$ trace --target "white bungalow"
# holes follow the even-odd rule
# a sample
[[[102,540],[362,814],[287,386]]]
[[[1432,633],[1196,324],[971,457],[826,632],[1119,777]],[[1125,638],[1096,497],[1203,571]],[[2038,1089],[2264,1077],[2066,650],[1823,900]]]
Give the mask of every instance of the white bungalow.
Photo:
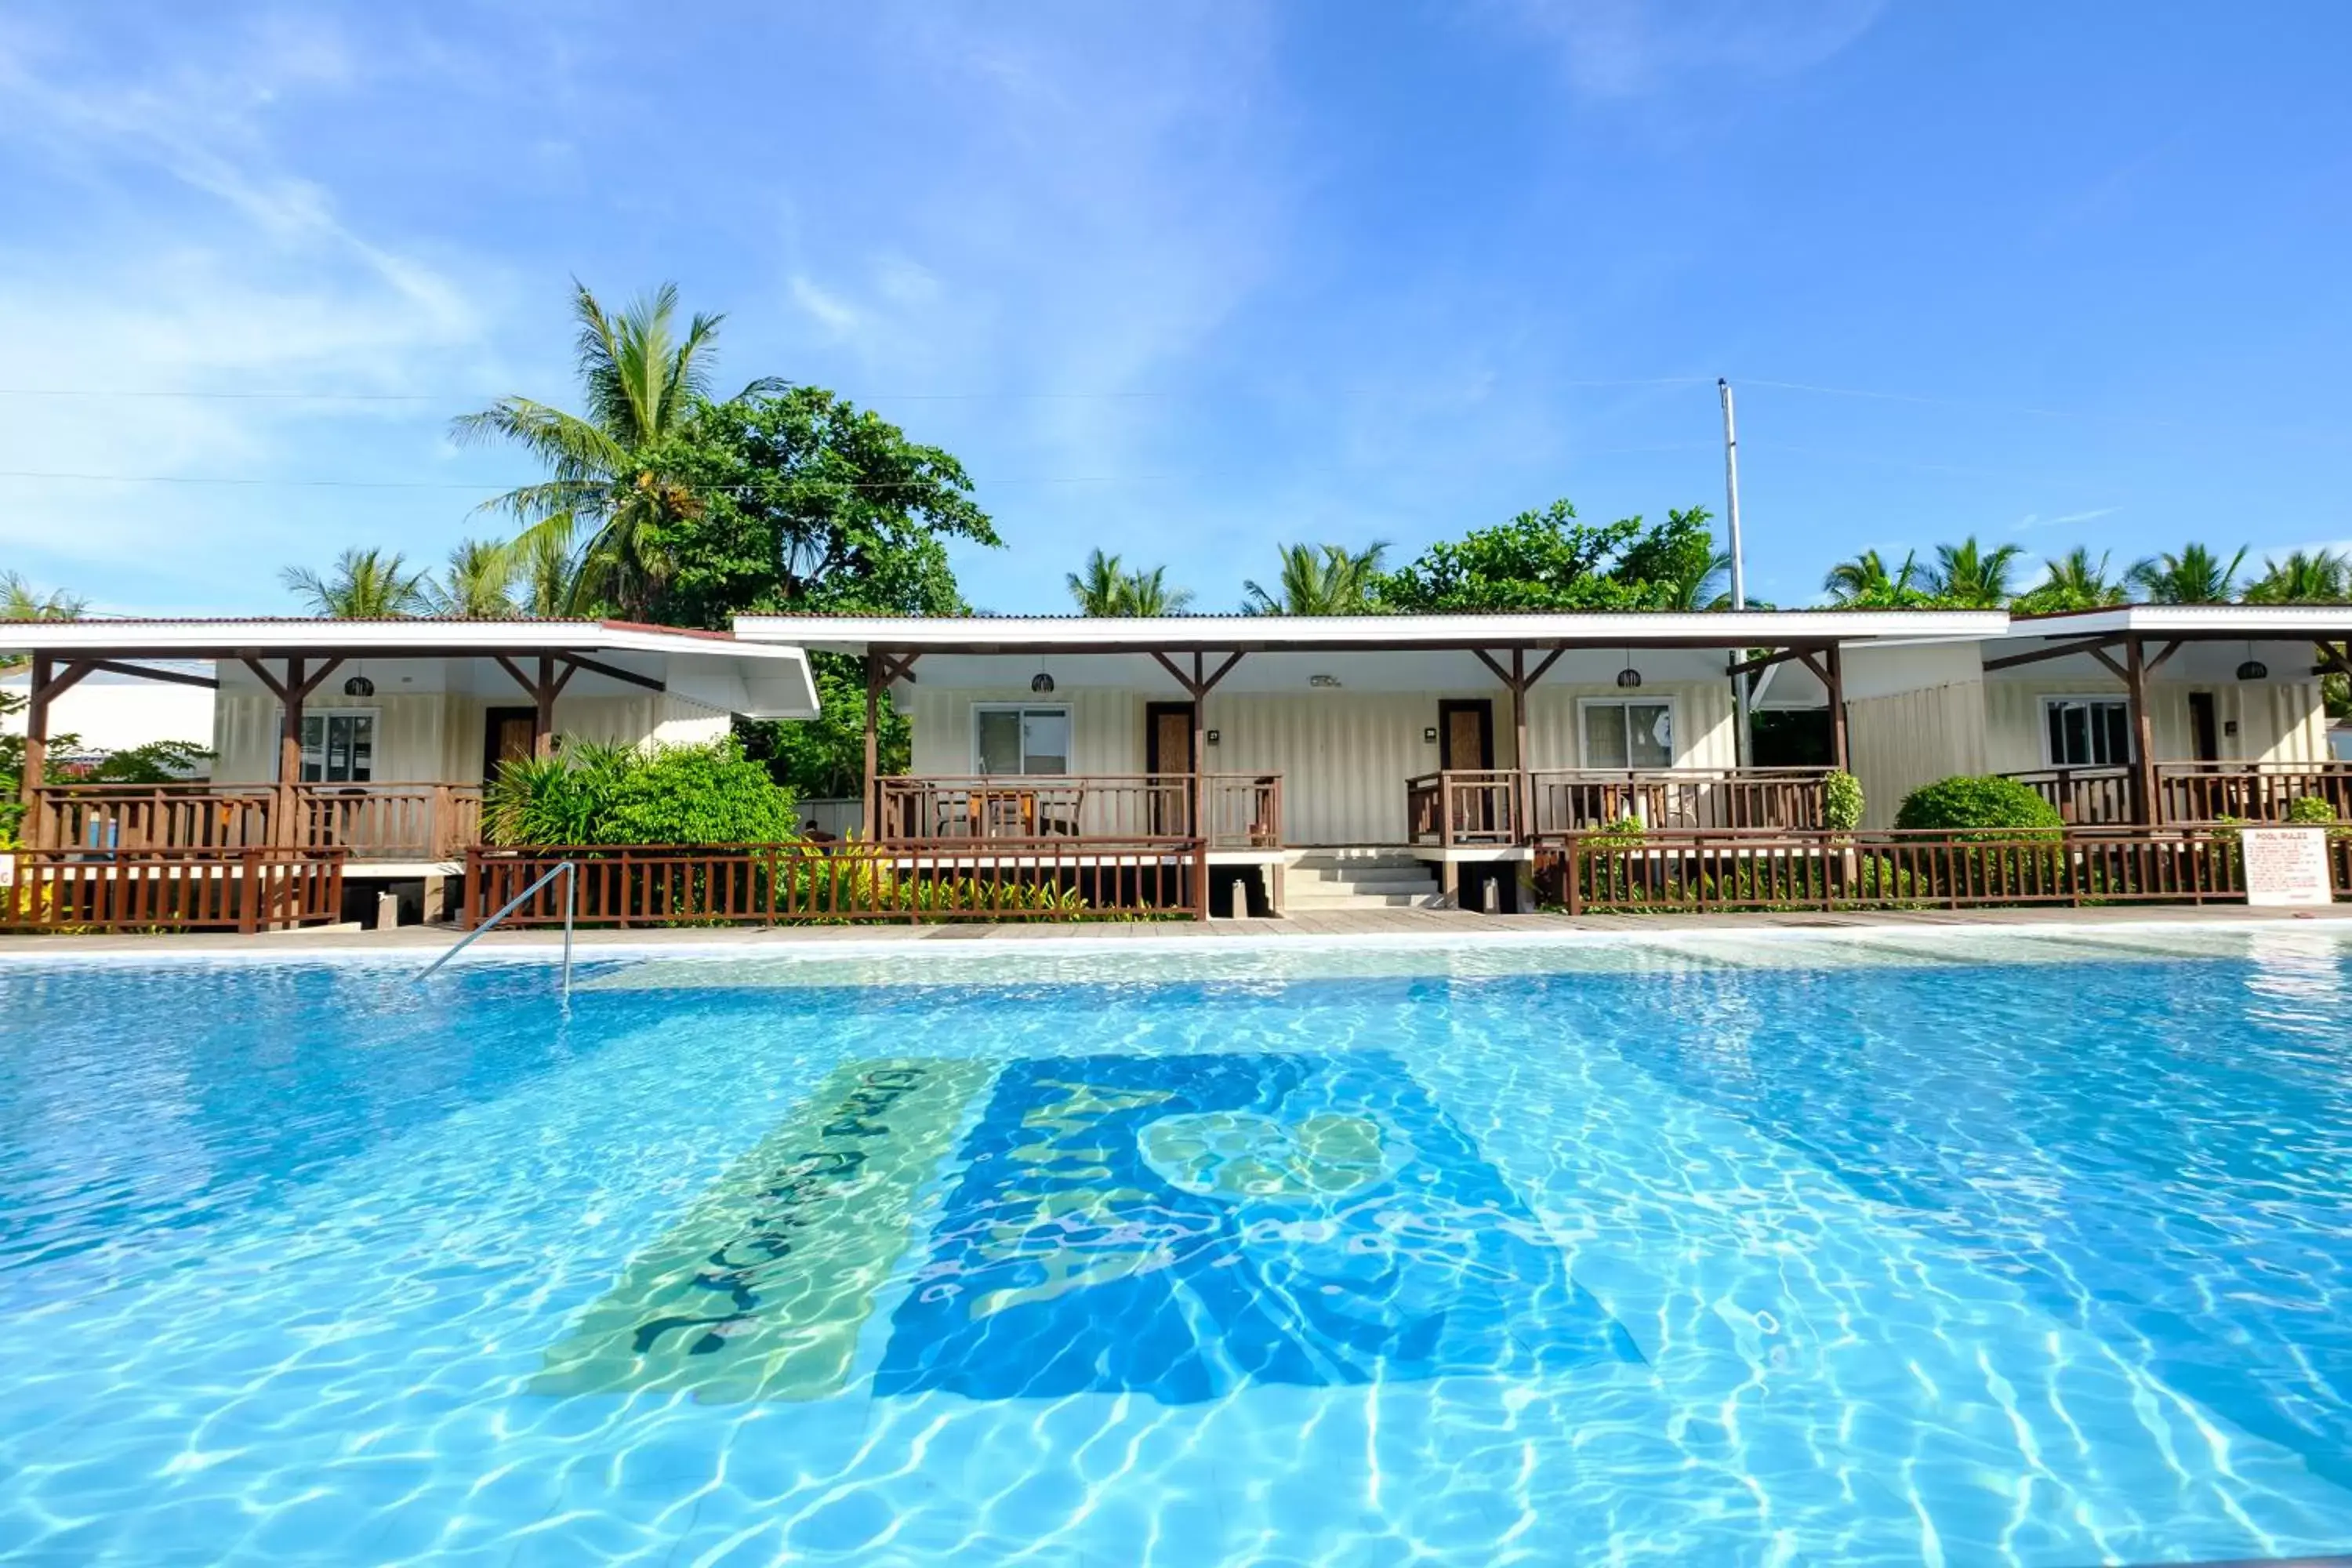
[[[804,720],[818,710],[814,683],[800,649],[710,633],[588,620],[154,620],[22,623],[2,633],[11,648],[30,653],[25,838],[34,847],[84,849],[340,847],[352,852],[344,875],[355,900],[383,884],[415,884],[419,898],[478,841],[482,787],[501,759],[546,752],[558,735],[630,743],[684,743],[726,734],[730,716]],[[104,677],[194,689],[212,700],[212,779],[203,785],[124,786],[53,782],[47,777],[47,744],[62,700],[87,680]]]
[[[866,819],[881,841],[1116,839],[1201,834],[1208,840],[1216,907],[1274,909],[1445,900],[1507,909],[1537,839],[1632,816],[1658,827],[1817,826],[1824,768],[1742,765],[1731,671],[1757,676],[1767,700],[1823,711],[1829,764],[1855,756],[1874,743],[1900,752],[1909,714],[1951,679],[1980,679],[1978,645],[2008,628],[2003,612],[1835,612],[1717,614],[940,618],[742,616],[737,636],[864,657],[872,695],[887,689],[913,729],[910,773],[874,781]]]

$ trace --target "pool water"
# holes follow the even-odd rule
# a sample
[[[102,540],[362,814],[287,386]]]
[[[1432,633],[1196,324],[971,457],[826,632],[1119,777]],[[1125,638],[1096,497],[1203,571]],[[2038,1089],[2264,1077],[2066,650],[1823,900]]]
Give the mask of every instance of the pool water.
[[[943,952],[599,956],[565,1009],[543,963],[486,961],[420,990],[389,963],[0,962],[0,1558],[31,1563],[1266,1564],[2179,1563],[2352,1552],[2352,951],[2322,928],[2283,926],[1383,946],[993,945]]]

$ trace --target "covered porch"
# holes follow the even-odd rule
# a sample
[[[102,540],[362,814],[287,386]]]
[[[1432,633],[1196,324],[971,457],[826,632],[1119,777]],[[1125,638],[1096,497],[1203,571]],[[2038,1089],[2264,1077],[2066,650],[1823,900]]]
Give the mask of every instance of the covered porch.
[[[9,628],[8,641],[32,655],[22,791],[27,849],[106,854],[272,850],[343,855],[347,877],[455,870],[481,836],[483,784],[506,758],[551,755],[559,734],[632,743],[706,739],[725,732],[730,715],[811,718],[817,703],[804,657],[794,647],[740,644],[729,636],[593,621],[275,620],[35,622]],[[54,703],[79,681],[97,673],[204,686],[215,692],[212,779],[152,786],[79,783],[50,777],[47,754]]]
[[[2010,637],[1988,646],[1985,662],[1988,749],[1995,770],[2035,790],[2071,826],[2189,826],[2231,821],[2281,821],[2301,798],[2320,799],[2338,816],[2352,820],[2352,766],[2328,755],[2322,680],[2351,672],[2352,612],[2339,607],[2274,605],[2133,606],[2016,620]]]
[[[738,635],[858,656],[866,672],[866,837],[908,847],[971,838],[1063,845],[1178,838],[1230,865],[1269,865],[1377,850],[1427,862],[1450,896],[1465,862],[1523,862],[1538,837],[1633,818],[1654,826],[1813,827],[1822,821],[1822,782],[1848,760],[1843,690],[1849,655],[1891,637],[1959,643],[1998,632],[2005,616],[1955,611],[1306,617],[740,617]],[[1820,712],[1823,756],[1805,766],[1758,766],[1741,752],[1735,677],[1766,687],[1784,668],[1806,671]],[[912,724],[911,764],[902,773],[880,774],[879,714],[885,692]]]

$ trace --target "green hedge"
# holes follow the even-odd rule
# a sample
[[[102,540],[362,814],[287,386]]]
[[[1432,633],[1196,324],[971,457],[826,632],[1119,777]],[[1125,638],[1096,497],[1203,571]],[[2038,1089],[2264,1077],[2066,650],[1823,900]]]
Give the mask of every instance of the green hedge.
[[[732,737],[704,744],[653,748],[574,742],[551,758],[508,760],[485,794],[483,829],[494,845],[673,844],[705,845],[785,843],[800,837],[793,793],[773,782],[765,764],[747,759]]]
[[[2001,777],[1957,775],[1926,785],[1906,797],[1894,823],[1898,829],[1936,830],[1953,832],[1978,830],[2032,830],[2063,828],[2063,821],[2057,810],[2032,789],[2014,780]]]

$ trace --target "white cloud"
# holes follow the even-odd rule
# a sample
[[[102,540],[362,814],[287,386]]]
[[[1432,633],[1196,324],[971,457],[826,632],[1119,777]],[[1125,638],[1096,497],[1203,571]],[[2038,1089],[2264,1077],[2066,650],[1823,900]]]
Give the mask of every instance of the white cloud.
[[[1727,70],[1747,76],[1780,76],[1809,68],[1839,52],[1866,32],[1885,6],[1885,0],[1498,0],[1508,13],[1558,45],[1573,85],[1598,98],[1626,98],[1658,90],[1692,71]]]
[[[2083,523],[2109,516],[2120,510],[2119,507],[2109,506],[2081,510],[2044,518],[2036,513],[2027,513],[2012,525],[2012,531],[2026,531]]]

